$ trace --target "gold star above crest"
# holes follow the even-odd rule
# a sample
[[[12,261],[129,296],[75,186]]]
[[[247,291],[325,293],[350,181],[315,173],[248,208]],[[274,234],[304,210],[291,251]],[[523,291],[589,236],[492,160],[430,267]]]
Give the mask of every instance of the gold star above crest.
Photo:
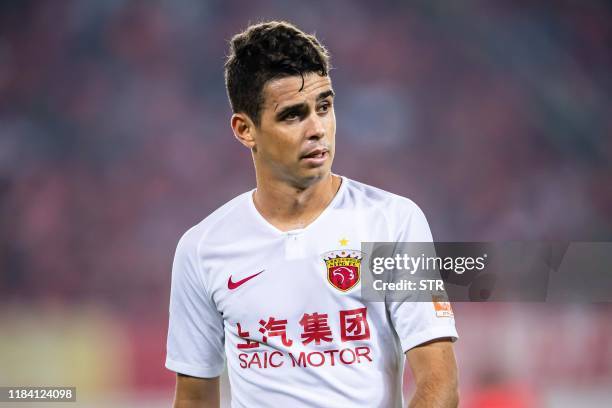
[[[343,246],[344,246],[348,245],[349,240],[345,238],[341,238],[339,241],[340,245]]]

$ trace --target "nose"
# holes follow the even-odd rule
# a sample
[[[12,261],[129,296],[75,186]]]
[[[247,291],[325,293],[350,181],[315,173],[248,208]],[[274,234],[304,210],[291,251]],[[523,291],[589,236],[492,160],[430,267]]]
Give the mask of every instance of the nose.
[[[323,122],[323,118],[319,117],[315,112],[308,117],[306,124],[305,135],[307,139],[312,140],[310,139],[317,140],[323,138],[325,135],[325,128]]]

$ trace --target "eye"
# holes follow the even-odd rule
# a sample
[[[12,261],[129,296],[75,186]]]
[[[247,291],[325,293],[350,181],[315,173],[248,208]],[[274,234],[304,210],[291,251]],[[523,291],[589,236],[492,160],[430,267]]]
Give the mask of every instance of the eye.
[[[285,121],[289,122],[294,121],[298,119],[299,119],[299,115],[297,113],[293,112],[294,113],[290,113],[284,116],[283,121]]]
[[[327,102],[325,102],[319,106],[318,111],[318,112],[323,113],[327,113],[331,108],[331,103]]]

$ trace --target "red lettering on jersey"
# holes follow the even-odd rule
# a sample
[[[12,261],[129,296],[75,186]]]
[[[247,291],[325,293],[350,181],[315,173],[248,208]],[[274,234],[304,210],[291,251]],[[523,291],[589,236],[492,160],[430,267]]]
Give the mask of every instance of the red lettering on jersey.
[[[280,362],[275,364],[273,361],[273,357],[276,355],[280,356],[282,359],[283,354],[279,351],[275,351],[271,353],[269,357],[270,366],[274,368],[277,368],[283,365],[284,363],[284,362],[281,358]]]
[[[367,320],[367,307],[349,310],[340,310],[341,340],[344,342],[348,341],[370,339],[370,332]]]
[[[331,342],[332,340],[331,334],[332,334],[331,330],[327,322],[328,314],[319,314],[316,312],[312,314],[305,313],[302,317],[299,323],[303,328],[303,333],[301,336],[304,345],[314,341],[316,345],[320,345],[321,341]]]
[[[338,364],[348,365],[365,363],[374,361],[370,355],[371,349],[367,346],[362,346],[354,348],[334,349],[322,351],[313,351],[309,352],[303,351],[296,355],[290,352],[285,355],[282,351],[264,352],[255,352],[251,354],[241,353],[238,356],[241,368],[257,368],[264,369],[280,367],[284,365],[286,355],[290,357],[292,367],[297,367],[304,368],[311,367],[315,368],[323,366],[334,366]]]
[[[354,363],[356,359],[355,354],[352,349],[342,349],[339,354],[340,360],[343,364],[347,364],[349,365]],[[346,361],[345,357],[347,353],[349,355],[351,359]]]
[[[372,363],[372,359],[369,355],[370,351],[370,348],[366,346],[356,347],[355,351],[359,363],[361,363],[361,358],[359,357],[364,357]]]
[[[240,367],[243,368],[247,368],[247,361],[248,355],[244,353],[240,353],[238,356],[240,361]]]
[[[249,335],[249,331],[242,331],[242,329],[240,323],[237,323],[237,329],[238,335],[239,337],[247,339],[247,343],[241,343],[237,344],[237,348],[240,349],[250,349],[258,347],[259,343],[255,341],[248,339]]]
[[[307,360],[310,366],[318,367],[324,364],[325,362],[325,356],[320,352],[315,351],[307,354]]]
[[[276,336],[281,337],[282,344],[287,347],[291,346],[293,342],[287,338],[286,331],[287,320],[278,320],[273,317],[270,317],[267,322],[263,320],[258,321],[262,327],[258,330],[264,335],[262,339],[264,343],[267,343],[267,336],[272,337]]]
[[[306,365],[306,357],[305,352],[301,351],[299,355],[298,360],[296,360],[293,354],[294,353],[289,353],[289,355],[292,361],[292,367],[298,366],[305,367]]]
[[[238,357],[240,361],[240,368],[250,368],[253,366],[256,368],[261,368],[265,369],[269,368],[276,368],[280,367],[284,364],[283,357],[283,353],[279,351],[275,351],[271,353],[265,352],[255,352],[252,354],[240,353]],[[278,359],[272,359],[276,357]]]
[[[256,364],[258,368],[262,368],[261,363],[261,362],[258,352],[254,353],[253,354],[250,361],[247,366],[247,368],[252,368],[250,367],[254,364]]]
[[[340,350],[334,349],[330,349],[332,350],[327,350],[323,351],[323,353],[328,354],[330,358],[330,362],[331,366],[335,366],[335,358],[334,353],[336,353]]]

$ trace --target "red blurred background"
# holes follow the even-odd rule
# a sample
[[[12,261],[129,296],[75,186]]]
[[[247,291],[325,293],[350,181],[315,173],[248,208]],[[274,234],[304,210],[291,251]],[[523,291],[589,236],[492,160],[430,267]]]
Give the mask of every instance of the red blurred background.
[[[336,173],[412,198],[426,212],[436,241],[539,240],[608,241],[612,238],[612,51],[612,5],[603,1],[512,2],[348,1],[180,1],[66,1],[4,1],[0,3],[0,385],[76,385],[82,406],[167,407],[172,397],[174,375],[163,368],[171,262],[179,235],[220,205],[255,185],[250,154],[232,138],[222,69],[229,38],[252,21],[287,18],[308,32],[314,32],[331,51],[338,123]],[[612,401],[612,307],[608,304],[456,304],[462,407],[609,406]]]

